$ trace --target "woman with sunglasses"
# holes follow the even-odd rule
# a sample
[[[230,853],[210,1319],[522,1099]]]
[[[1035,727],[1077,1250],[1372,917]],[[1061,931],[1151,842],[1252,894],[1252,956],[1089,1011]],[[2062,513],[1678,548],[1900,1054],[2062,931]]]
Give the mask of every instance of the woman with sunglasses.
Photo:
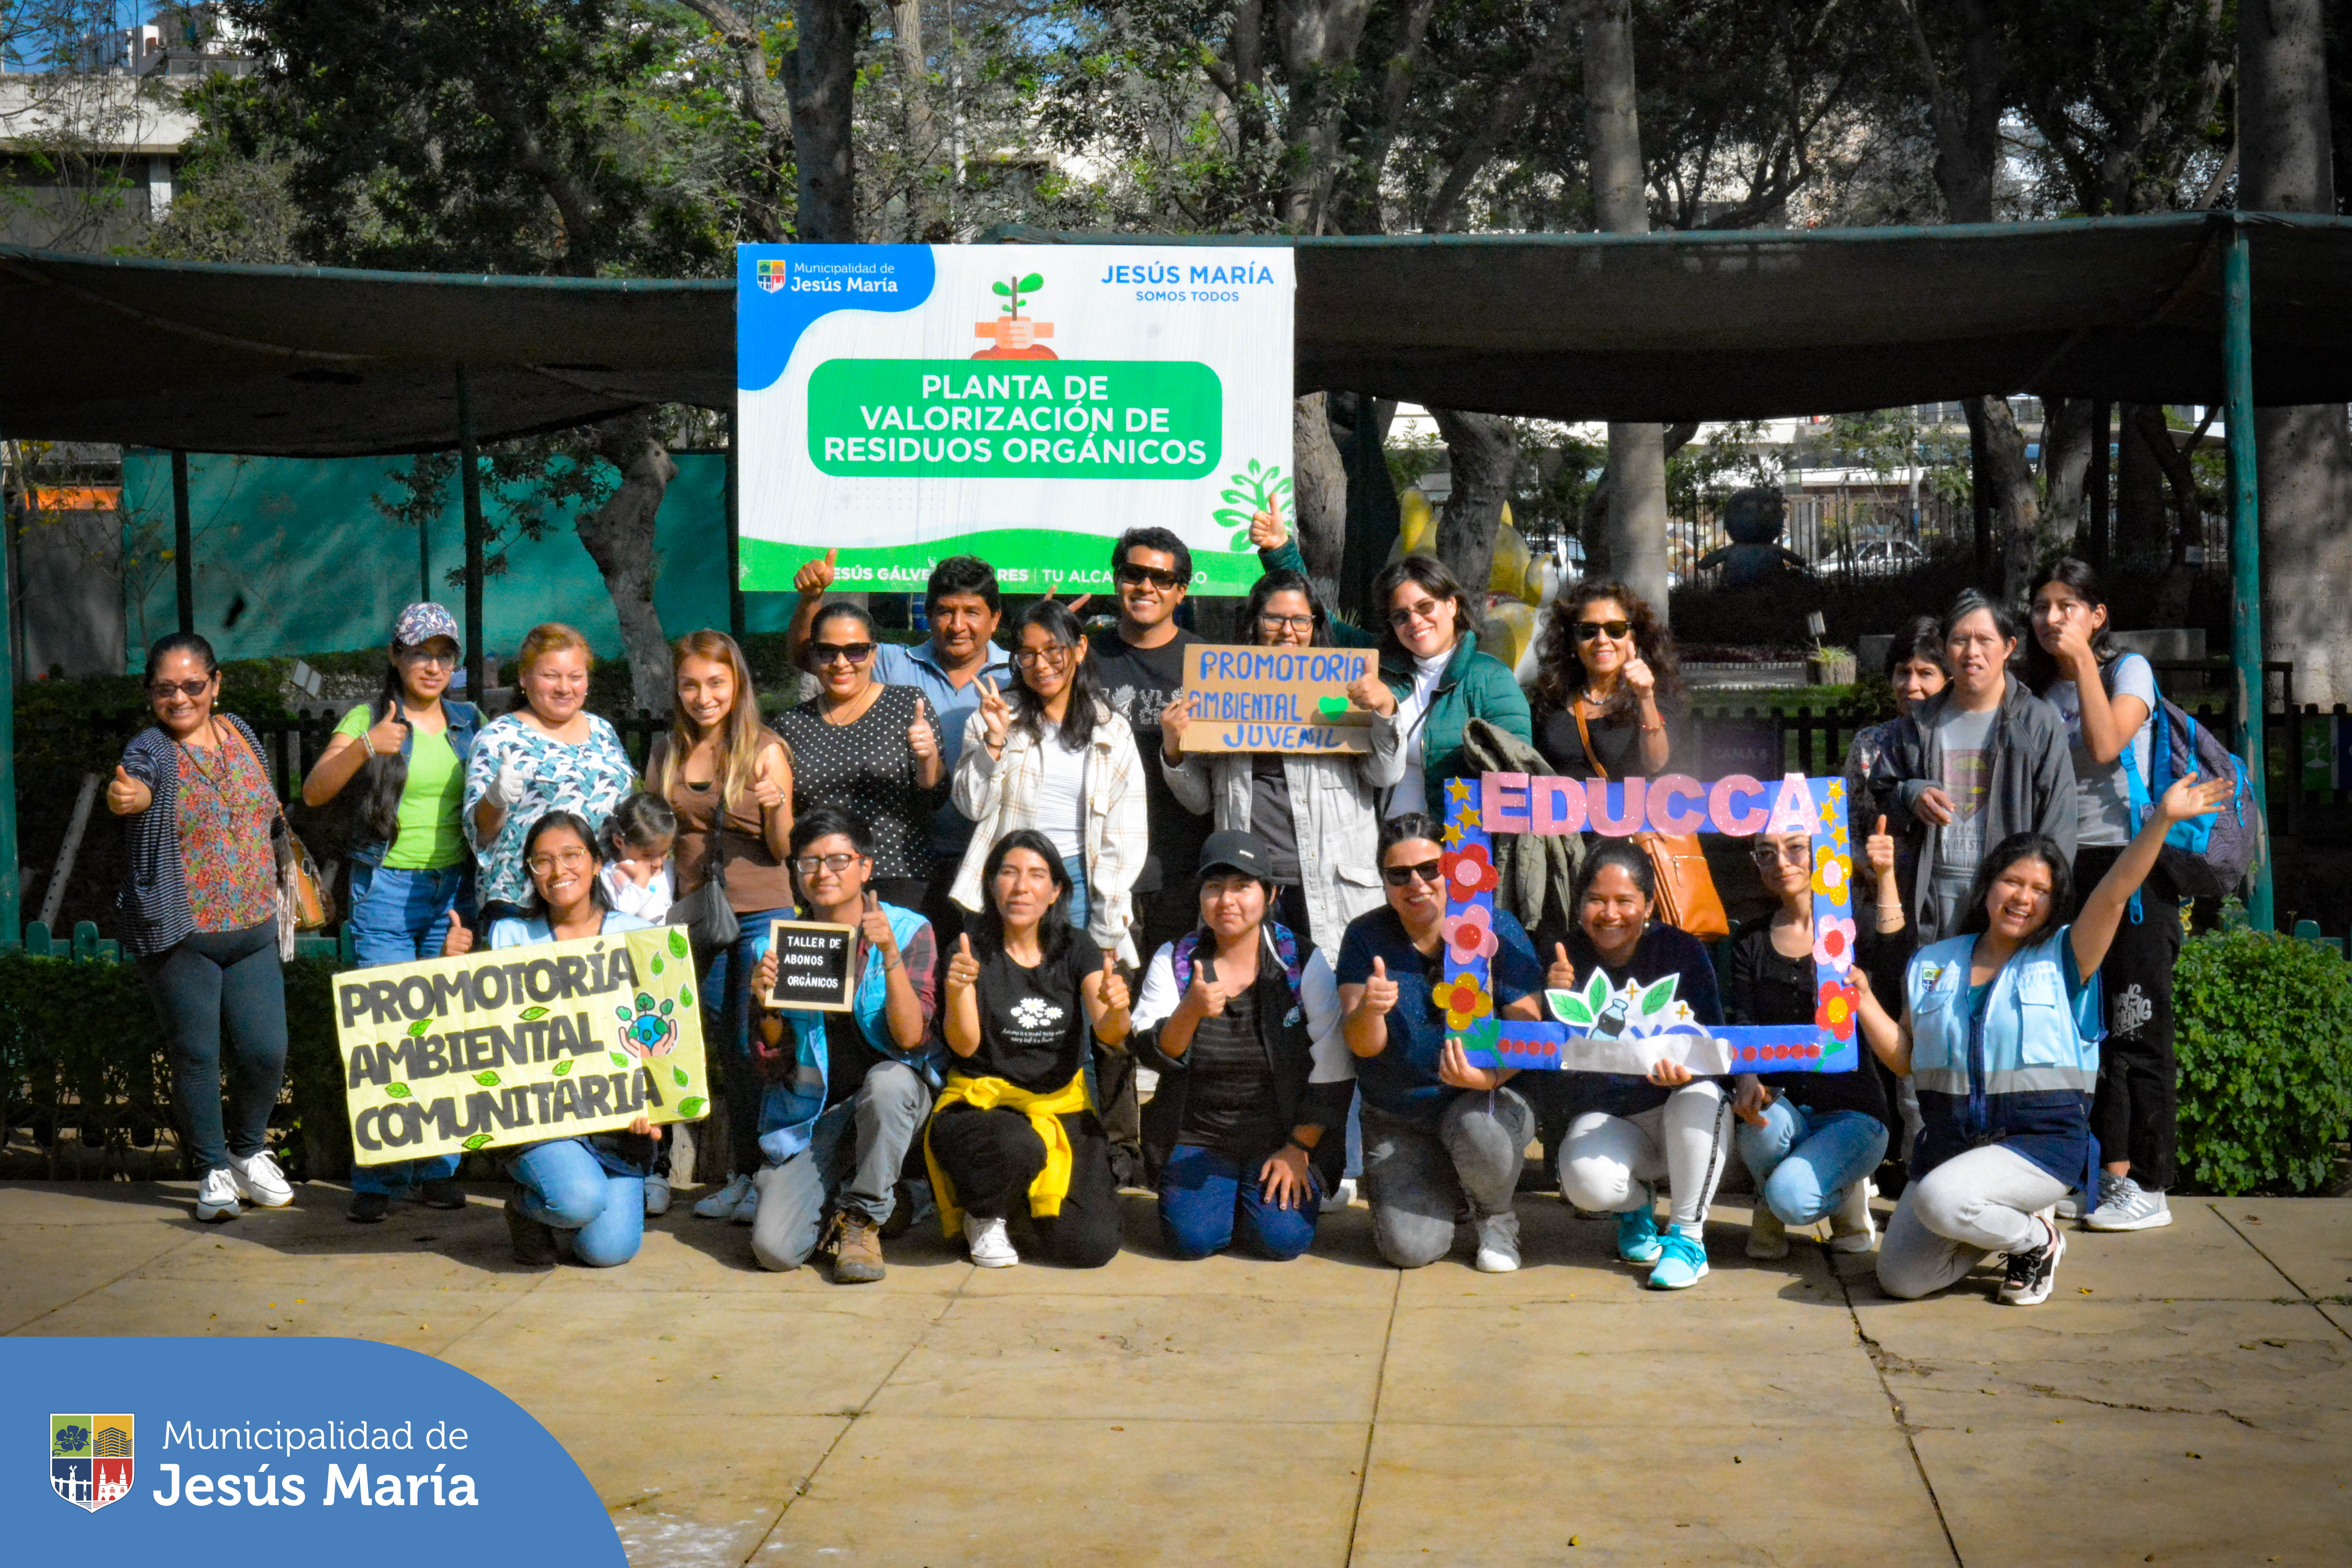
[[[1327,959],[1335,956],[1348,923],[1381,903],[1377,859],[1380,794],[1400,779],[1405,764],[1391,699],[1372,670],[1350,692],[1351,706],[1373,711],[1370,752],[1357,753],[1187,753],[1182,742],[1190,721],[1190,699],[1181,695],[1163,712],[1160,769],[1178,802],[1195,814],[1212,814],[1218,833],[1248,832],[1264,846],[1276,914],[1292,931],[1307,934]],[[1241,618],[1246,642],[1258,647],[1332,647],[1329,618],[1304,575],[1286,571],[1265,574],[1254,587]]]
[[[1476,1231],[1475,1268],[1504,1273],[1519,1268],[1518,1227],[1513,1202],[1526,1147],[1536,1132],[1537,1112],[1509,1083],[1517,1069],[1475,1067],[1448,1035],[1447,1009],[1439,999],[1446,955],[1440,826],[1426,814],[1392,817],[1382,826],[1379,850],[1387,903],[1349,924],[1336,967],[1343,1037],[1355,1058],[1364,1155],[1363,1181],[1381,1258],[1399,1268],[1421,1268],[1447,1255],[1465,1210]],[[1478,1010],[1527,1020],[1538,1019],[1544,973],[1523,930],[1507,911],[1495,910],[1489,990]]]
[[[795,819],[790,853],[808,920],[856,928],[850,971],[857,979],[850,1012],[763,1011],[759,1026],[770,1047],[758,1143],[764,1163],[751,1239],[755,1259],[770,1270],[795,1269],[819,1250],[831,1254],[837,1285],[882,1280],[881,1227],[893,1216],[900,1170],[940,1084],[944,1054],[937,1032],[937,950],[932,928],[920,913],[878,899],[868,886],[874,860],[866,825],[833,807],[819,807]],[[780,962],[771,948],[754,971],[754,997],[772,994]]]
[[[838,600],[819,610],[803,658],[819,685],[815,700],[784,710],[773,722],[793,752],[793,807],[800,812],[830,805],[866,823],[875,849],[874,889],[879,897],[908,909],[919,906],[931,870],[929,829],[945,774],[940,735],[921,693],[916,688],[885,685],[875,678],[876,630],[865,608]]]
[[[221,679],[213,649],[202,637],[182,632],[160,639],[148,653],[146,687],[153,724],[131,739],[107,788],[108,809],[127,820],[127,860],[116,907],[124,936],[153,1003],[172,1068],[175,1116],[200,1180],[194,1217],[208,1223],[236,1218],[241,1200],[268,1208],[291,1205],[292,1190],[267,1149],[268,1121],[283,1083],[288,1040],[278,918],[278,880],[273,837],[286,829],[256,735],[240,719],[215,711]],[[224,1030],[234,1050],[226,1117],[223,1107]]]
[[[376,700],[351,708],[302,785],[305,805],[321,808],[360,778],[362,791],[351,860],[348,921],[358,967],[409,963],[438,954],[453,915],[473,918],[471,866],[462,824],[463,776],[482,719],[476,706],[445,697],[460,653],[455,617],[441,605],[426,602],[407,606],[395,620],[383,689]],[[392,1198],[414,1186],[426,1207],[458,1209],[467,1201],[456,1181],[457,1156],[353,1166],[351,1221],[379,1224],[387,1215]]]
[[[609,722],[585,710],[593,657],[584,636],[566,624],[546,623],[530,629],[516,656],[525,706],[484,725],[467,756],[463,817],[479,862],[478,892],[486,921],[518,912],[531,895],[522,843],[530,827],[551,810],[571,812],[599,831],[613,808],[634,786],[637,772]]]
[[[977,826],[952,894],[958,906],[982,912],[994,847],[1012,832],[1034,829],[1051,844],[1071,889],[1070,923],[1124,964],[1138,965],[1131,890],[1150,847],[1143,766],[1130,727],[1098,696],[1086,637],[1074,615],[1060,603],[1042,599],[1020,613],[1013,630],[1015,683],[1008,695],[984,677],[980,707],[969,721],[953,784],[953,803]]]
[[[1112,954],[1074,929],[1069,915],[1075,890],[1058,847],[1038,830],[1008,832],[992,847],[981,868],[989,900],[961,936],[946,971],[941,1017],[950,1068],[926,1136],[926,1154],[945,1234],[964,1237],[973,1265],[1006,1268],[1020,1262],[1007,1223],[1018,1208],[1027,1214],[1048,1257],[1071,1268],[1101,1268],[1120,1249],[1122,1225],[1107,1138],[1087,1083],[1086,1068],[1096,1046],[1122,1051],[1130,1028],[1130,994]]]
[[[661,1130],[642,1115],[625,1131],[554,1139],[516,1147],[506,1153],[504,1167],[516,1186],[505,1207],[515,1261],[532,1268],[554,1264],[563,1253],[585,1267],[612,1268],[630,1262],[640,1247],[644,1230],[646,1181],[661,1142]],[[515,914],[499,918],[490,926],[488,943],[493,952],[646,929],[650,922],[607,907],[601,874],[603,859],[596,830],[574,812],[545,813],[525,834],[521,850],[530,885],[529,901]],[[475,933],[455,921],[444,941],[445,955],[472,952]]]
[[[1563,1197],[1581,1210],[1616,1215],[1618,1255],[1629,1263],[1652,1266],[1652,1289],[1686,1289],[1708,1273],[1703,1227],[1730,1148],[1732,1096],[1720,1079],[1696,1076],[1680,1062],[1661,1054],[1644,1074],[1562,1072],[1556,1088],[1574,1113],[1558,1147],[1558,1174]],[[1647,854],[1628,839],[1606,838],[1591,850],[1580,870],[1574,900],[1576,923],[1564,942],[1557,942],[1545,984],[1549,990],[1573,990],[1598,968],[1619,998],[1670,977],[1676,982],[1668,1000],[1687,1010],[1690,1021],[1706,1026],[1723,1023],[1715,969],[1705,944],[1674,925],[1655,922],[1656,879]],[[1656,1184],[1662,1177],[1670,1184],[1670,1227],[1661,1233],[1654,1214]]]
[[[654,743],[646,770],[649,787],[667,802],[677,822],[672,859],[677,898],[698,891],[716,873],[740,927],[736,942],[710,956],[700,979],[706,1039],[722,1064],[719,1097],[727,1118],[733,1168],[727,1182],[694,1205],[697,1216],[751,1224],[756,1211],[757,1131],[761,1092],[751,1047],[751,972],[765,946],[770,919],[789,917],[796,898],[784,862],[793,819],[794,758],[782,742],[762,724],[750,669],[738,645],[725,634],[705,628],[682,637],[672,647],[675,701],[671,731]]]
[[[1414,553],[1388,565],[1375,581],[1373,597],[1387,624],[1380,647],[1382,691],[1364,693],[1369,710],[1392,719],[1402,740],[1402,769],[1397,783],[1387,794],[1381,815],[1391,820],[1408,814],[1444,813],[1443,783],[1465,771],[1460,758],[1464,731],[1470,721],[1484,719],[1523,742],[1532,738],[1528,704],[1507,667],[1477,650],[1477,617],[1468,593],[1448,567],[1430,557]]]
[[[1560,775],[1575,778],[1655,776],[1670,767],[1674,750],[1669,714],[1679,715],[1684,697],[1673,637],[1652,607],[1619,582],[1584,581],[1571,587],[1552,608],[1538,647],[1539,672],[1535,689],[1535,745]]]

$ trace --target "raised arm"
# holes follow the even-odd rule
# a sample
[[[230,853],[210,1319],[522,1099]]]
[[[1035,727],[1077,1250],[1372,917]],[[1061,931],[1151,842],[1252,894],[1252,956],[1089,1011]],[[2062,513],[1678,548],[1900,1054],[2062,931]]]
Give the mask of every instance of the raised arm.
[[[2158,802],[2142,828],[2084,900],[2072,926],[2071,940],[2077,973],[2086,978],[2100,967],[2131,898],[2154,868],[2167,834],[2175,824],[2218,812],[2235,791],[2233,776],[2199,782],[2192,773],[2176,781]]]

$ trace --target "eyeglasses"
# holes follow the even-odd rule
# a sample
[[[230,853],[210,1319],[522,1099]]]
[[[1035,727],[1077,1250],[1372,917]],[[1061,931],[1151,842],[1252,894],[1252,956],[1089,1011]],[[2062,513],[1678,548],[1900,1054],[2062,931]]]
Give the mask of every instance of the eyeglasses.
[[[1416,605],[1394,608],[1390,613],[1388,618],[1391,626],[1401,628],[1415,619],[1434,622],[1443,605],[1451,601],[1439,601],[1432,598]]]
[[[1779,846],[1760,842],[1751,847],[1751,858],[1760,865],[1770,866],[1784,861],[1798,864],[1810,864],[1811,858],[1811,846],[1806,842],[1801,841],[1796,843]]]
[[[150,697],[159,700],[167,699],[175,692],[192,699],[202,696],[211,686],[211,677],[203,679],[176,682],[163,681],[151,682],[146,689]]]
[[[813,878],[822,870],[837,876],[864,857],[848,853],[837,853],[824,856],[807,856],[793,860],[793,867],[804,878]]]
[[[1615,640],[1626,636],[1630,628],[1630,623],[1624,619],[1602,621],[1578,621],[1575,625],[1576,634],[1580,641],[1589,641],[1602,634]]]
[[[1311,634],[1314,626],[1313,616],[1284,616],[1263,614],[1258,618],[1260,626],[1268,631],[1293,630]]]
[[[1419,864],[1383,868],[1381,874],[1384,881],[1391,887],[1402,889],[1408,886],[1417,876],[1422,881],[1433,884],[1439,882],[1443,878],[1442,864],[1439,859],[1432,859]]]
[[[552,855],[533,855],[527,862],[529,868],[536,875],[545,876],[559,868],[576,869],[589,863],[590,857],[584,849],[562,850]]]
[[[1182,584],[1183,580],[1175,573],[1132,563],[1119,565],[1116,574],[1118,582],[1131,585],[1148,584],[1164,591],[1171,590]]]
[[[404,647],[398,649],[398,656],[403,661],[454,669],[460,660],[457,652],[434,652],[423,647]]]
[[[1022,668],[1033,668],[1042,665],[1057,666],[1068,660],[1075,650],[1061,646],[1040,649],[1022,648],[1014,651],[1011,657],[1013,662]]]
[[[855,666],[866,663],[874,653],[877,644],[869,641],[845,644],[812,643],[809,651],[813,661],[820,665],[843,662]]]

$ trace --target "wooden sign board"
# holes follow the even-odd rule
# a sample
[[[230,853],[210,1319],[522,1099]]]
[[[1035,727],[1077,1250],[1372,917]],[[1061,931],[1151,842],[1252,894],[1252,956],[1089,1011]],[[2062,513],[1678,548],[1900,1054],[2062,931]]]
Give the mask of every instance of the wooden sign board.
[[[1188,649],[1183,689],[1192,699],[1192,721],[1185,731],[1183,748],[1190,752],[1368,752],[1372,715],[1349,704],[1347,688],[1367,674],[1377,674],[1377,652],[1367,648],[1311,647],[1259,647],[1202,644]]]
[[[833,923],[776,921],[771,922],[771,948],[778,956],[777,979],[765,1003],[770,1008],[824,1011],[850,1011],[858,978],[853,967],[857,934],[856,927]]]

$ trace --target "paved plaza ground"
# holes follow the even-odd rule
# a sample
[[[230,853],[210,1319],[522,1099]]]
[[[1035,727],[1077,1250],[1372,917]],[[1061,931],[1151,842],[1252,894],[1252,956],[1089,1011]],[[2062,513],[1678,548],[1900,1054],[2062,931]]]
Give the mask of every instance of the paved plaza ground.
[[[1283,1266],[1228,1258],[1182,1265],[1159,1255],[1149,1199],[1129,1198],[1129,1250],[1103,1270],[975,1270],[929,1226],[891,1246],[888,1280],[855,1289],[752,1268],[746,1229],[670,1214],[622,1270],[515,1267],[494,1194],[449,1215],[403,1205],[383,1226],[347,1224],[341,1188],[299,1186],[295,1209],[196,1226],[188,1184],[0,1186],[0,1326],[16,1334],[338,1334],[412,1346],[488,1378],[540,1418],[585,1468],[639,1568],[815,1563],[971,1564],[1824,1563],[1828,1564],[2344,1563],[2352,1552],[2352,1200],[2182,1200],[2170,1230],[2116,1237],[2073,1232],[2057,1296],[2040,1310],[1991,1305],[1991,1274],[1924,1303],[1881,1300],[1868,1266],[1800,1239],[1780,1264],[1743,1257],[1745,1209],[1717,1207],[1711,1278],[1684,1295],[1652,1294],[1611,1254],[1611,1231],[1548,1198],[1521,1200],[1528,1268],[1503,1278],[1473,1272],[1467,1255],[1406,1275],[1378,1263],[1362,1207],[1328,1217],[1317,1255]]]

